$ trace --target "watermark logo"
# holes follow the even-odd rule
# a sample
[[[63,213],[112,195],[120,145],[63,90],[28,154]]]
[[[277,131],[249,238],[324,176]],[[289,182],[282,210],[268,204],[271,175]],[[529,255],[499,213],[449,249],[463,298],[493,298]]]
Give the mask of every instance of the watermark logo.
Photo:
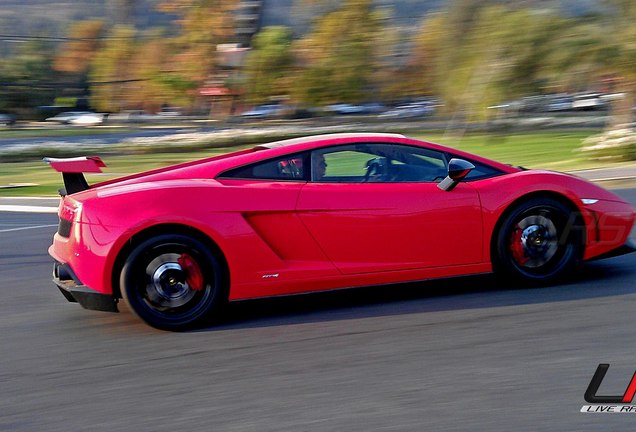
[[[599,364],[584,395],[585,401],[593,405],[585,405],[581,408],[581,412],[590,413],[632,413],[636,414],[636,405],[631,405],[636,393],[636,370],[634,373],[625,391],[622,395],[611,396],[607,395],[599,395],[598,390],[610,366],[609,364]]]

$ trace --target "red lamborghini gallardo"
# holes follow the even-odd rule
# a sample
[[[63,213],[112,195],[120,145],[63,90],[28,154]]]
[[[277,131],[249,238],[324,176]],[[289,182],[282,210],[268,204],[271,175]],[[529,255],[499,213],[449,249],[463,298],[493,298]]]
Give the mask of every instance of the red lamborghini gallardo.
[[[570,271],[578,262],[633,251],[627,240],[636,214],[630,205],[614,194],[572,175],[513,167],[453,149],[392,134],[336,134],[295,139],[265,144],[241,151],[125,177],[89,186],[82,172],[99,172],[104,163],[97,157],[45,160],[63,174],[65,187],[59,209],[59,227],[48,253],[55,259],[54,281],[66,298],[89,309],[115,311],[122,297],[136,315],[151,326],[171,330],[187,329],[215,316],[226,301],[498,271],[525,282],[548,283]]]

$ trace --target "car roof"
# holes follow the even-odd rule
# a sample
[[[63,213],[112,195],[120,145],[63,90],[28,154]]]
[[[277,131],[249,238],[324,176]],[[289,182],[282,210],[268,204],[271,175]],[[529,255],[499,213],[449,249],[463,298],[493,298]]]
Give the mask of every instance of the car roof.
[[[456,157],[464,158],[493,167],[507,173],[517,172],[520,169],[456,149],[407,137],[401,134],[379,133],[334,133],[296,138],[261,144],[250,148],[171,166],[161,168],[99,183],[93,186],[104,186],[115,183],[125,184],[121,182],[132,181],[144,176],[145,181],[152,180],[154,175],[159,176],[167,172],[180,173],[175,175],[194,179],[199,178],[215,178],[227,170],[281,156],[328,147],[353,143],[362,139],[365,144],[402,144],[422,146],[434,150],[444,152],[449,151]]]
[[[352,138],[356,139],[363,138],[375,138],[379,139],[386,138],[406,138],[404,135],[388,133],[333,133],[331,134],[326,134],[295,138],[261,144],[254,147],[255,150],[259,150],[280,148],[294,145],[311,143],[336,139],[347,139]]]

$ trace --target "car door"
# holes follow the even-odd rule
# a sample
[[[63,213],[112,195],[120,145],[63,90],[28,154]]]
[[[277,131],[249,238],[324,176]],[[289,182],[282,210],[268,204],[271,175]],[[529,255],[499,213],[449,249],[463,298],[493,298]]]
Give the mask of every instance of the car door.
[[[363,143],[316,151],[312,155],[312,181],[306,184],[300,192],[297,208],[299,216],[324,252],[341,272],[350,274],[472,264],[482,262],[482,224],[480,203],[478,193],[469,183],[462,183],[449,193],[437,188],[437,182],[446,170],[445,155],[415,146],[388,144],[367,144]],[[320,171],[315,168],[323,163],[323,158],[327,165]],[[316,172],[323,174],[318,178]]]
[[[307,156],[303,154],[295,154],[262,161],[225,172],[217,180],[225,186],[224,191],[237,204],[237,208],[225,207],[226,211],[236,216],[234,222],[237,233],[232,240],[245,256],[241,263],[244,269],[242,276],[249,274],[258,281],[265,279],[271,282],[338,275],[338,271],[316,243],[297,214],[296,205],[300,192],[306,183],[308,176],[304,161]]]

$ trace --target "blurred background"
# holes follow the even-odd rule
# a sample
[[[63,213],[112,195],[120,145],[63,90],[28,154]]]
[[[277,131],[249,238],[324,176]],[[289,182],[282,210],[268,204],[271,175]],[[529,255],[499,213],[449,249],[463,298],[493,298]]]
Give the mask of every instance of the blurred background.
[[[4,152],[16,142],[2,143],[2,138],[33,134],[9,135],[17,130],[67,125],[94,128],[104,127],[165,126],[235,128],[249,124],[305,124],[306,128],[284,133],[294,135],[324,131],[314,126],[349,124],[348,130],[416,131],[415,135],[428,133],[445,144],[460,146],[457,138],[486,132],[489,142],[505,139],[514,132],[543,130],[576,131],[566,151],[584,150],[583,154],[566,159],[630,161],[636,158],[636,139],[632,130],[636,85],[636,3],[629,0],[120,0],[51,1],[47,0],[3,0],[0,15],[0,160],[16,161]],[[486,149],[486,155],[515,163],[543,166],[549,160],[537,162]],[[21,155],[40,157],[45,150]],[[549,154],[557,163],[565,156]],[[532,153],[550,153],[545,149],[533,149]]]
[[[89,0],[83,1],[5,0],[0,19],[0,108],[22,119],[35,119],[47,109],[66,108],[91,109],[109,114],[130,110],[151,114],[166,112],[214,116],[237,114],[253,105],[279,105],[281,109],[330,109],[339,113],[380,112],[399,104],[421,105],[476,120],[494,116],[492,107],[503,105],[523,111],[618,108],[618,98],[631,109],[636,71],[636,32],[632,24],[636,15],[636,4],[627,0],[426,0],[342,0]]]

